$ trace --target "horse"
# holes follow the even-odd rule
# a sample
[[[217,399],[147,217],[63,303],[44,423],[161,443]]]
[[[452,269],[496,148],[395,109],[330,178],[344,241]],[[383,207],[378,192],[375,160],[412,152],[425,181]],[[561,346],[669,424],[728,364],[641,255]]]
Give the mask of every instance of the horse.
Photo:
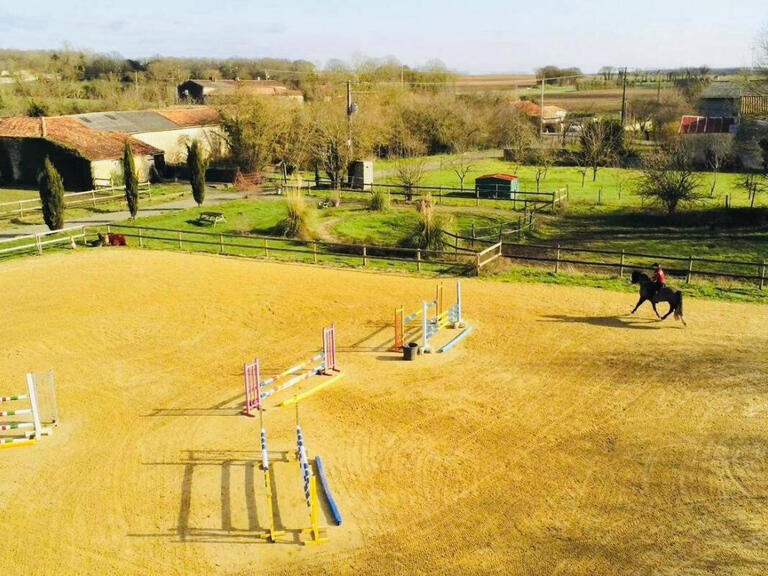
[[[647,300],[651,302],[655,314],[661,320],[665,319],[674,312],[674,319],[682,321],[683,325],[687,325],[683,317],[683,294],[679,291],[665,286],[662,288],[651,297],[655,289],[655,283],[645,274],[636,270],[631,273],[631,283],[640,285],[639,300],[632,312],[633,315],[641,304]],[[659,302],[667,302],[670,306],[669,310],[664,316],[660,316],[655,305]]]

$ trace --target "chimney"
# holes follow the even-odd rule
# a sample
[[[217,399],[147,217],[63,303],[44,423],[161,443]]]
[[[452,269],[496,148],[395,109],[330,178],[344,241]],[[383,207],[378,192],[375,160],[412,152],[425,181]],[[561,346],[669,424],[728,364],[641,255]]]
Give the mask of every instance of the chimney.
[[[47,130],[45,118],[46,117],[42,116],[40,117],[41,123],[41,134],[43,138],[47,138]]]

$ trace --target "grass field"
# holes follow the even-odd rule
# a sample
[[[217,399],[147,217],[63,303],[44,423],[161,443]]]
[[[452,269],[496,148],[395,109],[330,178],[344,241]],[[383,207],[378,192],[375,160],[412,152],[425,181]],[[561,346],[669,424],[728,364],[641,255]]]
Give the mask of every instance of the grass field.
[[[20,391],[27,369],[56,370],[61,421],[54,434],[32,447],[0,451],[0,505],[4,511],[2,574],[272,574],[764,574],[768,563],[768,399],[764,384],[768,375],[768,307],[691,299],[685,303],[689,327],[652,321],[649,308],[627,317],[635,297],[603,290],[464,280],[464,316],[475,332],[454,351],[406,363],[390,352],[392,307],[403,302],[411,308],[434,292],[434,280],[164,252],[100,249],[5,263],[0,281],[6,311],[0,337],[7,345],[0,373],[4,394]],[[295,447],[294,411],[270,401],[265,417],[274,469],[278,520],[288,533],[280,544],[263,544],[255,536],[266,524],[257,421],[242,417],[241,364],[257,355],[270,375],[319,348],[319,328],[336,322],[344,379],[301,404],[301,419],[310,456],[321,455],[345,523],[329,530],[330,543],[317,547],[300,546],[298,531],[308,523],[297,465],[282,460]]]
[[[587,174],[582,189],[582,176],[576,167],[556,167],[549,168],[545,178],[541,179],[540,190],[549,192],[568,187],[570,204],[598,205],[624,207],[641,206],[641,200],[636,191],[636,182],[641,173],[637,170],[617,168],[600,168],[593,182],[591,169]],[[713,176],[708,172],[701,172],[700,177],[700,190],[706,197],[700,203],[701,207],[723,206],[727,194],[733,207],[749,206],[747,193],[740,188],[739,181],[742,175],[735,173],[718,173],[714,197],[708,198]],[[519,177],[521,190],[535,191],[537,167],[518,164],[497,159],[480,159],[472,163],[472,169],[465,181],[465,189],[474,190],[475,179],[480,176],[499,172],[515,174]],[[441,162],[445,164],[450,160],[450,156],[430,157],[428,162],[436,168],[427,170],[422,185],[431,186],[459,187],[459,179],[449,167],[439,168]],[[386,175],[381,178],[377,177],[375,182],[386,183],[398,183],[394,171],[395,162],[382,162],[375,163],[375,171]],[[768,193],[758,197],[757,206],[768,206]]]

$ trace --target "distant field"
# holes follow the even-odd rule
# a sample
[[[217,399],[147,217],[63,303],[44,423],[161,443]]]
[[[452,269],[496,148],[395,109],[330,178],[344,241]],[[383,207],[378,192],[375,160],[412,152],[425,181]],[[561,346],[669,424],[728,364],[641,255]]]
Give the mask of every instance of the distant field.
[[[519,89],[536,85],[537,81],[535,75],[470,75],[468,76],[461,76],[455,83],[457,90],[461,92],[507,91],[514,91]]]
[[[612,89],[590,90],[564,92],[551,95],[545,95],[545,104],[559,106],[571,112],[584,112],[599,113],[620,112],[622,101],[622,89],[617,87]],[[657,90],[650,88],[632,88],[627,90],[627,101],[629,102],[635,99],[652,99],[657,97]]]
[[[545,89],[545,104],[559,106],[573,113],[617,113],[621,110],[622,92],[621,87],[610,87],[602,89],[577,90],[575,86],[555,86],[547,85]],[[535,75],[481,75],[479,76],[461,76],[455,83],[456,91],[462,93],[501,92],[517,97],[536,98],[538,103],[539,85]],[[639,98],[657,98],[657,88],[655,83],[649,83],[627,89],[627,101]],[[661,90],[668,90],[670,85],[665,85]]]

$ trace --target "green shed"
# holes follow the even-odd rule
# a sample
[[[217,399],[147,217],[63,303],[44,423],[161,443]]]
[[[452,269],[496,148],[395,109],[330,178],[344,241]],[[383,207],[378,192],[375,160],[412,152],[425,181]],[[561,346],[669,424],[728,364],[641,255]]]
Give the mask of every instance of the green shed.
[[[497,173],[478,177],[475,181],[475,189],[477,197],[486,198],[494,198],[515,199],[515,193],[520,190],[517,176],[507,174]]]

